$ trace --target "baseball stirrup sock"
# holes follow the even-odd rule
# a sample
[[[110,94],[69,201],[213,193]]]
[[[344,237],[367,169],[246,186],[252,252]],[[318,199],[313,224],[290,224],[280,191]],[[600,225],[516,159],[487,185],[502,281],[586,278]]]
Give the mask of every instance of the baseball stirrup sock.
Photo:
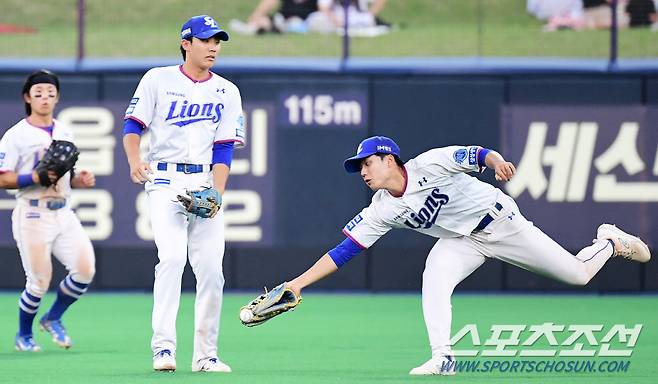
[[[48,313],[48,320],[57,320],[61,318],[63,314],[70,305],[79,299],[81,295],[85,293],[89,284],[85,284],[74,281],[70,275],[69,275],[61,281],[59,285],[56,299]]]
[[[32,329],[33,321],[37,313],[40,304],[41,298],[33,295],[24,290],[22,293],[18,302],[19,308],[19,334],[22,336],[27,336],[32,335]]]

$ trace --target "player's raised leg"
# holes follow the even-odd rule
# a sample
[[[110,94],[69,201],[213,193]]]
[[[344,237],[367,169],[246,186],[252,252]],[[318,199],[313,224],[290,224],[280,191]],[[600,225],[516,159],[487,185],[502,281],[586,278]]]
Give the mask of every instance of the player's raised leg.
[[[485,258],[478,249],[474,241],[467,237],[441,239],[434,245],[427,258],[423,278],[422,294],[423,312],[432,351],[432,358],[425,363],[411,370],[410,375],[454,375],[454,360],[451,353],[450,338],[451,322],[452,318],[451,297],[455,287],[464,279],[484,263]]]
[[[176,369],[175,355],[176,351],[176,319],[180,300],[182,276],[187,259],[187,215],[179,204],[172,200],[173,192],[164,188],[156,188],[148,191],[148,200],[150,212],[151,225],[158,252],[159,263],[155,266],[154,299],[152,318],[153,335],[151,343],[154,358],[153,365],[154,370],[171,371]]]
[[[208,219],[190,215],[190,241],[188,246],[189,260],[196,277],[197,284],[196,288],[195,313],[194,351],[192,365],[192,371],[225,372],[231,372],[231,368],[219,359],[217,348],[221,309],[223,298],[224,275],[222,265],[224,253],[224,230],[223,209],[214,218]],[[214,241],[206,241],[211,238]]]
[[[593,244],[582,249],[574,256],[535,226],[531,225],[516,233],[505,236],[500,241],[487,244],[487,248],[491,255],[504,261],[536,273],[573,285],[585,285],[591,280],[611,257],[619,255],[632,254],[634,258],[647,261],[650,257],[648,249],[640,240],[619,230],[613,231],[604,226],[599,230],[598,237]],[[499,232],[516,225],[513,221],[525,218],[514,217],[514,220],[496,220],[493,224]]]

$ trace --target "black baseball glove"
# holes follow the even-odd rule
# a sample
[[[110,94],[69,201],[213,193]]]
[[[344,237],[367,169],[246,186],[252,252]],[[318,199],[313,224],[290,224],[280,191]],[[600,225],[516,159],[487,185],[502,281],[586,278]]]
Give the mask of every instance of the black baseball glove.
[[[73,169],[78,158],[79,152],[76,146],[72,142],[61,140],[53,140],[44,157],[40,160],[35,169],[39,177],[39,184],[46,187],[56,184],[59,179],[65,174]],[[49,171],[57,175],[54,181],[49,176]]]

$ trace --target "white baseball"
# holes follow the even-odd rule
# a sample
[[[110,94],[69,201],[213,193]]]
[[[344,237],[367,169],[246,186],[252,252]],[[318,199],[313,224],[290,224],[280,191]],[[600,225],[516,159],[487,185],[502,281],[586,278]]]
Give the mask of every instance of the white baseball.
[[[239,316],[242,322],[248,322],[252,320],[254,316],[251,310],[245,308],[240,311],[240,315]]]

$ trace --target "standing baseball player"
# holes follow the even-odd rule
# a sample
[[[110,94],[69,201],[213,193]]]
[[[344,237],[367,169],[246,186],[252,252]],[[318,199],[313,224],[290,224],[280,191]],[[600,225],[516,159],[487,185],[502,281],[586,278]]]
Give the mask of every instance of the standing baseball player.
[[[231,368],[218,359],[217,343],[224,282],[222,263],[224,252],[224,230],[223,209],[216,213],[227,182],[234,146],[241,147],[245,144],[241,98],[238,88],[229,81],[210,71],[221,48],[220,42],[229,40],[229,36],[211,16],[201,15],[190,18],[182,27],[180,48],[184,61],[182,65],[153,68],[143,76],[127,109],[124,128],[124,147],[130,167],[130,175],[133,182],[145,184],[147,194],[151,225],[158,252],[159,262],[155,268],[154,299],[152,318],[153,336],[151,342],[153,354],[153,368],[158,371],[172,371],[176,369],[176,318],[179,304],[182,274],[188,257],[196,279],[194,350],[192,364],[192,371],[230,372]],[[146,160],[141,159],[139,150],[141,135],[146,130],[150,130],[150,149]],[[186,198],[186,192],[197,190],[203,201]],[[214,207],[200,212],[195,209],[211,200],[215,203]]]
[[[439,239],[429,253],[423,275],[422,297],[423,313],[429,337],[432,359],[410,371],[410,375],[455,374],[442,367],[453,360],[450,346],[451,308],[450,299],[455,286],[477,269],[488,258],[495,258],[539,274],[570,284],[586,285],[610,257],[618,256],[640,262],[649,262],[650,254],[647,244],[612,225],[606,224],[599,226],[594,244],[584,248],[574,256],[568,252],[522,216],[514,200],[500,190],[464,173],[493,169],[497,180],[509,181],[515,173],[515,167],[495,151],[476,146],[454,146],[432,149],[405,163],[400,160],[400,149],[394,141],[387,137],[375,136],[360,142],[356,155],[346,160],[344,166],[348,173],[359,172],[364,181],[375,193],[370,204],[343,228],[346,239],[319,259],[310,269],[287,284],[298,297],[303,288],[334,272],[362,250],[371,246],[392,228],[412,229]]]
[[[95,185],[95,176],[89,171],[73,172],[72,168],[77,158],[77,151],[71,143],[73,139],[72,129],[53,119],[53,111],[59,99],[59,80],[52,72],[41,70],[29,75],[24,84],[22,92],[27,117],[7,130],[0,141],[0,189],[18,189],[16,196],[17,203],[12,214],[12,229],[19,251],[26,277],[26,286],[19,299],[19,330],[15,340],[15,348],[20,351],[36,352],[42,350],[33,337],[32,326],[43,296],[48,290],[52,275],[51,253],[65,266],[69,273],[59,284],[56,301],[40,321],[41,328],[48,331],[57,345],[69,349],[73,344],[61,322],[62,316],[70,305],[76,301],[85,293],[95,274],[95,259],[93,247],[80,222],[70,206],[71,188],[89,188]],[[72,158],[69,169],[61,169],[61,175],[50,169],[41,169],[41,159],[47,157],[53,142],[61,144],[58,158]]]

